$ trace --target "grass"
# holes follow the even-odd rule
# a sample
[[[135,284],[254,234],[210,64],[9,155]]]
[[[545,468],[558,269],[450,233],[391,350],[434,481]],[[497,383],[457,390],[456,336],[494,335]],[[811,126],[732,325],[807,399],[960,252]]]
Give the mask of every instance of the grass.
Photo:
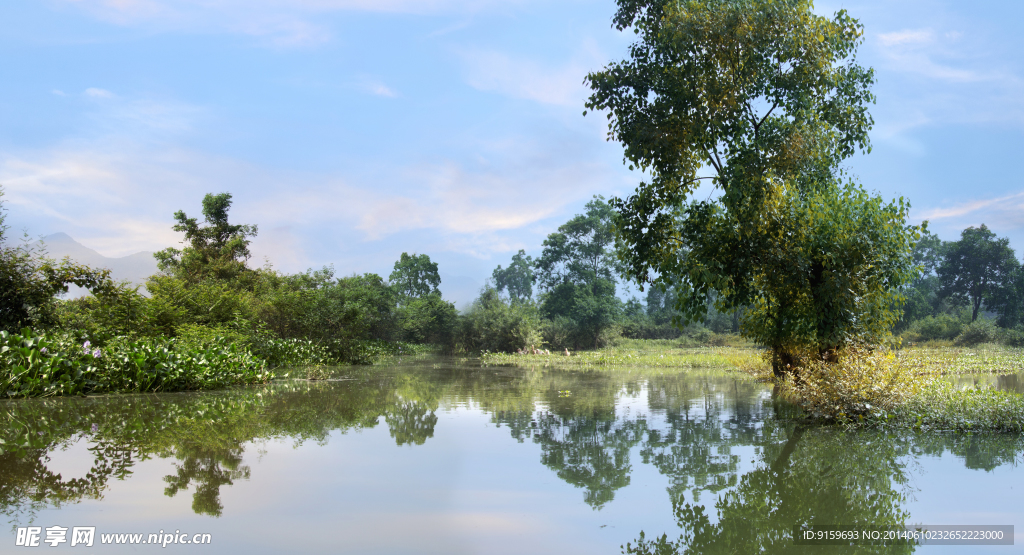
[[[951,430],[964,432],[975,431],[994,431],[1019,433],[1024,431],[1024,396],[1017,393],[988,388],[960,388],[945,380],[936,380],[901,407],[893,423],[916,429]]]
[[[995,345],[981,345],[973,348],[953,348],[949,347],[931,348],[924,347],[903,349],[897,355],[904,358],[915,367],[919,373],[934,375],[993,374],[1011,374],[1024,371],[1024,349],[1003,347]]]
[[[821,367],[797,389],[791,382],[783,388],[804,407],[811,419],[854,426],[876,426],[935,430],[1024,432],[1024,396],[990,387],[958,387],[949,380],[956,376],[986,374],[1011,374],[1024,372],[1024,350],[993,345],[982,345],[974,348],[932,347],[912,347],[893,352],[867,353],[841,367]],[[570,354],[530,355],[484,353],[481,358],[483,366],[545,367],[572,369],[591,369],[629,367],[684,370],[711,369],[738,371],[769,383],[774,378],[761,350],[749,347],[684,347],[672,340],[625,340],[612,347]]]
[[[789,396],[804,408],[813,420],[857,426],[873,426],[967,432],[976,431],[1021,433],[1024,429],[1024,396],[1015,392],[977,385],[964,387],[952,382],[956,376],[986,374],[1014,374],[1024,371],[1024,350],[987,345],[974,348],[912,348],[894,352],[863,353],[837,365],[810,365],[799,383],[790,378],[782,385]]]
[[[678,347],[665,340],[645,342],[635,341],[628,344],[591,351],[572,352],[570,357],[556,352],[549,355],[527,355],[496,353],[485,353],[480,357],[484,366],[505,366],[528,367],[544,366],[566,368],[592,368],[629,366],[651,368],[675,368],[679,369],[710,368],[731,369],[741,367],[760,365],[760,352],[754,349],[734,347],[711,347],[689,348]]]

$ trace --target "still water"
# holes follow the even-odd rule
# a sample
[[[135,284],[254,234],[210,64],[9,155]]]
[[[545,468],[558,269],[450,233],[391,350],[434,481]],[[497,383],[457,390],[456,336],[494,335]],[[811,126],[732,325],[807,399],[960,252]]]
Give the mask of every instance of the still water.
[[[623,545],[667,534],[677,553],[911,552],[912,548],[793,546],[793,524],[1011,524],[1024,535],[1024,470],[1024,439],[1020,435],[856,432],[800,426],[788,408],[773,402],[769,386],[714,371],[658,372],[635,368],[593,371],[503,368],[437,360],[384,367],[342,369],[335,380],[311,382],[295,380],[229,391],[0,402],[0,510],[7,525],[0,535],[0,553],[26,553],[16,540],[17,528],[42,527],[39,550],[50,551],[45,528],[67,527],[67,541],[55,547],[97,553],[157,552],[161,545],[101,543],[101,536],[130,534],[209,538],[209,544],[169,544],[164,549],[182,553],[581,554],[621,553]],[[1024,553],[1024,537],[1010,546],[917,546],[922,553]],[[72,527],[96,527],[93,547],[70,546]]]

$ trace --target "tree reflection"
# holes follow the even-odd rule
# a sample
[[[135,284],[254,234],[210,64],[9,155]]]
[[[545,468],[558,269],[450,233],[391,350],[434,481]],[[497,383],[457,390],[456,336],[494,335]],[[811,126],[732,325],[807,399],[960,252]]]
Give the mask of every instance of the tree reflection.
[[[535,381],[540,398],[549,409],[541,412],[525,411],[498,412],[492,420],[509,427],[513,437],[521,442],[528,438],[541,446],[541,462],[567,483],[584,490],[584,502],[597,511],[614,499],[615,492],[629,484],[631,470],[630,451],[642,441],[647,429],[646,419],[616,417],[615,402],[624,388],[627,395],[635,393],[612,374],[595,372],[555,372],[550,373],[547,380]]]
[[[625,552],[638,554],[699,553],[773,553],[806,552],[809,546],[793,545],[793,528],[798,525],[837,524],[863,526],[902,526],[909,515],[903,508],[908,490],[905,463],[909,443],[898,437],[869,433],[846,434],[832,429],[798,427],[793,428],[785,442],[763,445],[758,468],[743,475],[735,487],[721,494],[714,506],[718,518],[713,523],[705,507],[678,497],[673,501],[675,516],[684,533],[676,541],[669,541],[667,535],[650,541],[642,535],[635,544],[627,544]],[[890,553],[911,552],[911,546],[859,546],[828,546],[828,552]]]
[[[532,439],[542,447],[541,462],[556,473],[558,477],[567,483],[585,490],[584,501],[595,509],[600,509],[607,503],[613,500],[615,491],[629,485],[632,468],[630,462],[630,450],[641,441],[646,427],[646,420],[601,420],[586,417],[566,418],[551,414],[546,414],[537,418],[537,425]]]
[[[374,427],[384,421],[395,444],[412,448],[429,442],[439,425],[438,409],[463,404],[487,413],[517,441],[539,445],[541,463],[566,483],[583,490],[583,501],[595,511],[608,506],[630,481],[636,464],[650,464],[668,479],[668,492],[684,535],[676,540],[643,538],[629,548],[636,553],[785,551],[796,548],[788,543],[794,524],[893,524],[905,520],[906,460],[949,453],[961,459],[967,468],[986,470],[1017,462],[1024,450],[1024,435],[1002,435],[841,433],[831,429],[795,427],[784,413],[779,413],[762,386],[725,376],[691,373],[646,376],[636,371],[591,371],[404,367],[388,369],[346,369],[352,379],[334,382],[277,382],[268,386],[208,393],[0,401],[0,511],[15,519],[30,518],[39,509],[101,498],[113,480],[129,479],[137,462],[154,456],[170,459],[174,468],[164,480],[168,497],[191,491],[193,511],[214,517],[224,513],[221,492],[254,472],[244,463],[250,444],[274,440],[326,443],[336,434]],[[50,469],[50,453],[86,441],[92,459],[86,476],[68,479]],[[640,407],[643,394],[648,401],[638,414],[623,408],[624,403]],[[711,510],[701,504],[702,496],[718,498]]]
[[[437,423],[438,419],[435,413],[436,407],[432,409],[425,403],[411,399],[401,399],[387,411],[385,418],[388,425],[390,434],[399,446],[409,444],[421,445],[429,438],[433,437],[434,429]]]
[[[193,496],[192,509],[197,514],[220,516],[223,509],[220,499],[220,488],[224,485],[233,485],[233,480],[250,478],[250,468],[241,464],[243,452],[241,448],[229,449],[220,449],[210,448],[199,445],[192,445],[175,449],[174,456],[180,461],[175,464],[176,474],[164,477],[166,483],[165,494],[173,498],[179,491],[186,490],[194,481],[195,489]]]
[[[670,479],[669,494],[673,500],[684,498],[688,490],[696,502],[704,491],[717,492],[737,484],[741,460],[733,451],[733,447],[752,445],[774,436],[775,429],[770,422],[766,425],[767,407],[756,401],[758,391],[752,383],[740,383],[735,380],[693,379],[687,380],[656,378],[649,382],[648,395],[650,410],[664,414],[664,427],[651,428],[640,450],[644,463],[651,464]]]

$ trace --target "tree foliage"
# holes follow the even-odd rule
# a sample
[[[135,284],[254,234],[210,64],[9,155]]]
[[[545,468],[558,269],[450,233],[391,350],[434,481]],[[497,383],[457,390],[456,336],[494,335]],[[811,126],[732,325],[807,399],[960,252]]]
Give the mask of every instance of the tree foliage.
[[[202,202],[202,211],[206,225],[201,225],[196,218],[189,218],[184,211],[178,211],[173,215],[177,223],[173,227],[173,231],[185,233],[183,249],[168,248],[154,254],[160,270],[170,275],[193,283],[209,278],[225,281],[235,280],[247,271],[246,264],[251,255],[248,247],[250,242],[249,238],[257,234],[257,225],[231,224],[228,220],[228,213],[232,203],[232,194],[226,193],[216,194],[206,194]]]
[[[500,265],[493,271],[492,276],[495,290],[500,293],[507,289],[509,298],[514,303],[522,303],[532,299],[534,277],[532,257],[526,255],[525,250],[521,250],[512,257],[512,261],[506,269]]]
[[[417,255],[410,255],[403,252],[399,260],[395,263],[393,272],[390,274],[389,281],[401,297],[407,299],[424,297],[431,294],[440,294],[438,287],[442,281],[439,276],[437,263],[432,262],[427,254]]]
[[[998,305],[1001,291],[1011,287],[1020,266],[1007,238],[998,238],[983,223],[979,228],[970,227],[962,231],[960,240],[949,243],[945,250],[943,259],[937,270],[941,286],[939,294],[968,302],[972,311],[971,322],[975,321],[983,303]]]
[[[536,277],[541,289],[541,314],[550,319],[563,318],[578,334],[570,340],[573,348],[597,346],[602,332],[614,323],[621,312],[621,302],[615,295],[616,279],[615,238],[612,221],[614,212],[601,196],[595,196],[585,207],[585,213],[574,217],[545,239],[542,254],[536,263]]]
[[[723,311],[749,306],[741,326],[746,335],[772,348],[777,374],[807,349],[827,356],[852,341],[875,339],[889,331],[901,299],[897,288],[912,277],[910,249],[917,230],[904,224],[909,206],[902,199],[887,204],[843,176],[838,164],[858,149],[869,150],[872,70],[856,64],[855,52],[864,34],[860,23],[841,10],[830,19],[814,14],[809,0],[621,0],[613,22],[620,31],[632,27],[640,39],[630,47],[630,58],[586,77],[593,91],[586,107],[609,111],[609,139],[622,142],[627,163],[651,175],[628,200],[612,199],[623,244],[620,254],[628,273],[635,281],[678,287],[678,309],[690,322],[704,316],[710,296]],[[721,193],[698,201],[693,196],[703,179]]]

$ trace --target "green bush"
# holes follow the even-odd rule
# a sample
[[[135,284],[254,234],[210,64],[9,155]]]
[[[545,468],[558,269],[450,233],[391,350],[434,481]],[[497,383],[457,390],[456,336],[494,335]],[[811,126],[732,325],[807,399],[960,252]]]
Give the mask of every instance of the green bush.
[[[101,350],[93,350],[88,342],[81,344],[69,336],[48,336],[36,334],[25,328],[20,334],[0,331],[0,397],[24,397],[83,394],[96,388],[97,367],[101,365]]]
[[[851,349],[841,354],[838,361],[832,362],[815,358],[803,361],[798,375],[790,373],[781,384],[783,392],[815,418],[846,420],[861,416],[883,416],[897,411],[931,382],[916,375],[916,368],[912,360],[900,357],[892,352]]]
[[[399,326],[402,340],[411,343],[428,344],[451,348],[453,344],[458,323],[459,315],[453,304],[443,300],[439,294],[430,294],[423,297],[410,299],[398,309],[399,319]]]
[[[973,346],[985,343],[994,343],[1000,338],[1000,330],[993,321],[982,317],[971,323],[963,327],[961,332],[954,340],[954,344],[958,346]]]
[[[1024,325],[1017,324],[1017,326],[1011,329],[1003,329],[1001,335],[1000,342],[1009,347],[1024,347]]]
[[[633,318],[625,319],[622,324],[622,336],[629,339],[649,340],[666,339],[676,339],[683,335],[683,331],[670,322],[664,321],[659,323],[649,316],[644,315]]]
[[[503,352],[509,353],[534,346],[541,347],[543,343],[543,337],[540,332],[541,324],[538,309],[531,303],[511,303],[504,300],[494,288],[485,288],[463,319],[459,342],[465,350]]]
[[[928,316],[910,324],[908,330],[901,335],[905,341],[915,343],[933,340],[952,340],[962,333],[964,325],[959,318],[948,314],[941,314],[937,316]]]
[[[190,345],[175,339],[149,338],[133,341],[121,338],[109,343],[101,358],[103,363],[97,372],[97,392],[135,392],[192,390],[221,388],[233,385],[265,383],[273,377],[266,369],[266,362],[239,345],[222,339]]]

